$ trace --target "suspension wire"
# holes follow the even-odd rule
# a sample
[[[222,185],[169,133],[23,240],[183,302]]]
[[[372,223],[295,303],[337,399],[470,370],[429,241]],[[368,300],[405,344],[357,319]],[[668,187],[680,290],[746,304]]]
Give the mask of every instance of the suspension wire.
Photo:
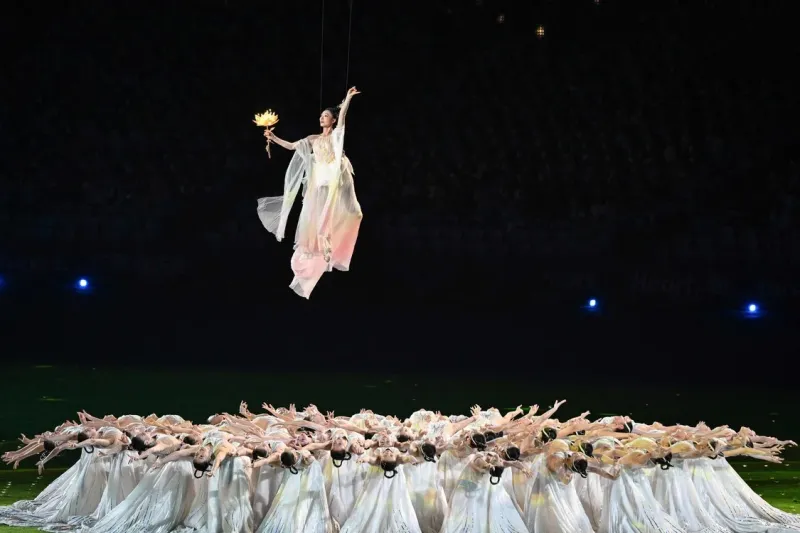
[[[345,93],[349,90],[349,79],[350,57],[351,46],[352,28],[352,16],[354,0],[349,0],[349,15],[348,36],[347,59]]]
[[[324,49],[325,5],[325,0],[322,0],[321,27],[320,55],[320,84],[319,101],[319,105],[320,113],[322,110],[323,91],[324,61]]]

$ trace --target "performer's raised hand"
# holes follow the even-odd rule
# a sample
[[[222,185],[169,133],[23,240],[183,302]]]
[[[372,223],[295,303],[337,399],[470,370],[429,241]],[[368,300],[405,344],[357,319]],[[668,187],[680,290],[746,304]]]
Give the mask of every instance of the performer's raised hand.
[[[356,87],[351,87],[348,91],[346,96],[350,98],[358,94],[360,94],[360,91],[357,90]]]

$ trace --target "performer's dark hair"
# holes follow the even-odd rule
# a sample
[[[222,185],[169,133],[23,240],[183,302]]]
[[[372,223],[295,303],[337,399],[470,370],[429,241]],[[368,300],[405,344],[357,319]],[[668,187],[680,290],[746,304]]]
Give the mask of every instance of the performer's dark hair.
[[[593,456],[593,450],[594,452],[593,445],[590,443],[587,442],[579,444],[579,448],[583,454],[589,457]]]
[[[184,443],[191,446],[196,445],[198,444],[198,440],[194,437],[190,435],[186,435],[183,439],[183,443]]]
[[[195,478],[200,479],[203,473],[207,471],[211,467],[213,458],[209,458],[208,460],[200,460],[194,457],[192,463],[194,470],[194,474]]]
[[[558,435],[556,430],[551,427],[545,427],[541,433],[543,442],[546,443],[551,441],[557,439]]]
[[[79,443],[89,439],[90,438],[88,434],[86,432],[82,431],[78,433],[77,440]]]
[[[653,462],[657,465],[659,465],[662,470],[667,470],[673,466],[671,463],[672,457],[672,453],[668,452],[663,458],[653,458]]]
[[[384,472],[384,476],[390,479],[396,475],[397,461],[381,461],[380,466]]]
[[[366,440],[372,440],[375,435],[375,432],[371,432],[367,431],[366,433],[365,431],[364,438]]]
[[[145,452],[148,448],[153,446],[148,446],[143,437],[138,435],[131,438],[131,445],[130,445],[132,449],[139,452]]]
[[[476,433],[470,436],[470,447],[477,448],[480,452],[486,448],[486,438],[484,434],[480,433]]]
[[[56,445],[52,440],[46,439],[43,442],[44,451],[48,453],[52,451],[56,448]]]
[[[284,451],[280,457],[280,461],[283,466],[288,468],[294,466],[295,461],[295,457],[293,453],[289,451]]]
[[[506,456],[507,460],[514,461],[519,460],[520,456],[520,449],[515,446],[511,446],[506,448],[504,452],[505,456]]]
[[[435,462],[436,452],[437,451],[435,445],[430,443],[423,443],[420,448],[425,461],[431,462]]]
[[[331,459],[334,467],[339,468],[341,467],[344,461],[348,461],[353,457],[350,453],[345,450],[330,450]]]
[[[500,480],[502,477],[504,471],[504,467],[498,466],[491,467],[489,472],[490,476],[490,482],[494,485],[499,484]]]
[[[586,478],[587,476],[588,461],[584,458],[580,458],[573,461],[572,470],[577,473],[582,477]]]
[[[267,457],[268,455],[266,448],[261,447],[257,447],[252,450],[252,458],[253,462],[257,461],[258,459]]]
[[[329,107],[323,110],[323,114],[326,111],[332,114],[333,119],[338,121],[340,109],[339,105],[335,107]]]
[[[401,443],[408,442],[411,438],[410,436],[406,435],[397,435],[396,438],[397,441]]]

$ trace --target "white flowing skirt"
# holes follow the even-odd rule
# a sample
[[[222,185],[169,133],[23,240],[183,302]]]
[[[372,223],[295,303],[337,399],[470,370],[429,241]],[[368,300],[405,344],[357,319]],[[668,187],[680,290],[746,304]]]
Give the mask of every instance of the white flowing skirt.
[[[354,456],[351,460],[344,461],[339,469],[334,466],[329,453],[325,454],[320,462],[326,482],[326,490],[328,497],[329,511],[334,521],[340,525],[344,523],[351,513],[357,499],[363,489],[366,475],[370,466],[357,463]]]
[[[26,519],[35,514],[35,510],[47,504],[53,500],[62,498],[64,491],[73,481],[78,474],[81,468],[81,462],[77,461],[67,470],[59,476],[37,495],[34,500],[24,500],[16,502],[10,506],[0,507],[0,525],[24,526],[28,523]]]
[[[530,482],[528,495],[523,506],[523,514],[526,527],[532,533],[593,533],[591,522],[586,514],[578,496],[574,478],[565,484],[548,470],[545,460],[545,455],[539,454],[532,462],[533,477]]]
[[[800,526],[800,516],[785,512],[772,506],[752,490],[724,457],[713,461],[712,466],[716,476],[721,480],[731,498],[735,499],[751,511],[753,516],[760,518],[769,522],[787,525]]]
[[[409,493],[422,533],[438,533],[441,529],[448,507],[443,487],[438,483],[438,464],[427,461],[403,470],[407,481]]]
[[[599,529],[599,533],[685,533],[676,519],[672,518],[660,505],[653,494],[650,482],[644,468],[624,468],[617,479],[612,482],[605,495],[602,518]]]
[[[767,521],[760,518],[737,498],[731,495],[725,485],[724,481],[718,474],[712,463],[719,461],[706,458],[684,460],[684,468],[688,471],[700,499],[704,507],[713,517],[716,522],[737,533],[796,533],[800,530],[797,526],[783,525]]]
[[[502,483],[491,485],[489,473],[481,473],[470,467],[465,467],[454,491],[441,533],[529,533],[517,506]]]
[[[406,466],[398,466],[394,477],[390,479],[386,478],[382,469],[371,465],[362,490],[349,517],[342,526],[341,533],[422,533],[409,495],[406,478],[403,471]]]
[[[252,476],[253,482],[253,493],[252,502],[254,527],[258,527],[261,523],[267,514],[274,498],[279,490],[283,477],[284,473],[282,469],[265,465],[253,470]]]
[[[250,481],[251,467],[250,459],[246,457],[231,457],[223,461],[219,469],[208,483],[208,508],[207,521],[202,533],[253,533],[253,517],[250,494]]]
[[[688,471],[683,468],[683,460],[674,460],[672,468],[665,470],[655,468],[651,479],[654,496],[668,514],[674,518],[687,533],[729,533],[728,529],[715,521],[713,516],[705,509],[695,488]]]
[[[148,470],[137,486],[122,503],[118,505],[88,530],[92,533],[168,533],[181,524],[188,513],[195,492],[192,461],[188,458],[167,463],[159,468]]]
[[[281,485],[264,520],[258,528],[257,533],[332,533],[333,529],[332,521],[329,514],[324,478],[319,463],[315,461],[310,466],[300,469],[298,474],[293,474],[288,470],[283,470],[283,477]]]

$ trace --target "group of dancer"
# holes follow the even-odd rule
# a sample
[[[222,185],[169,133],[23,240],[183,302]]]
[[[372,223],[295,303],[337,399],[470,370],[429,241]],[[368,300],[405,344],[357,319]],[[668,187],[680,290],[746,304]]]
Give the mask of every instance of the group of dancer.
[[[313,404],[301,411],[264,404],[265,414],[252,414],[244,402],[236,415],[218,413],[199,425],[175,415],[96,417],[82,411],[78,419],[31,438],[22,435],[20,449],[4,454],[3,461],[16,467],[25,459],[34,457],[40,470],[66,450],[80,450],[80,459],[32,500],[0,508],[0,524],[34,527],[53,532],[84,531],[95,533],[336,533],[757,533],[800,532],[800,517],[774,508],[755,493],[728,463],[728,457],[743,456],[779,464],[781,450],[795,443],[762,436],[746,428],[645,424],[619,416],[590,421],[588,412],[562,422],[554,417],[563,400],[542,414],[537,406],[506,412],[474,406],[469,416],[448,416],[420,409],[404,421],[364,410],[350,417],[322,414]]]

